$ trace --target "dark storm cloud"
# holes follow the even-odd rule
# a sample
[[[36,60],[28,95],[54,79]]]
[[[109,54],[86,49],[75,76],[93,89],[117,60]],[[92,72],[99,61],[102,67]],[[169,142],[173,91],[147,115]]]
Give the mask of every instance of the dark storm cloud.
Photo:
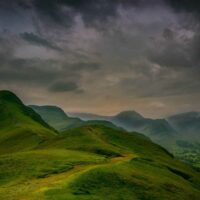
[[[105,24],[110,22],[111,18],[118,16],[118,7],[128,8],[137,6],[135,7],[143,7],[148,6],[152,4],[156,4],[164,0],[153,0],[149,1],[141,0],[87,0],[57,0],[59,1],[51,0],[17,0],[15,1],[9,0],[1,3],[0,6],[4,9],[13,10],[17,10],[21,9],[28,10],[32,9],[38,14],[41,21],[51,21],[57,24],[71,26],[74,22],[74,16],[81,15],[86,25],[94,26],[98,27],[98,26],[103,24],[105,27]],[[100,27],[103,28],[103,26]]]
[[[135,7],[143,7],[155,5],[161,3],[159,2],[164,2],[168,5],[172,7],[176,12],[183,11],[188,12],[200,15],[200,2],[197,0],[181,0],[183,1],[175,0],[148,0],[150,1],[142,0],[84,0],[57,0],[59,1],[51,0],[15,0],[17,1],[10,0],[0,2],[0,7],[4,9],[13,9],[21,8],[26,10],[29,9],[33,9],[43,15],[46,16],[59,23],[65,23],[67,19],[65,17],[67,16],[69,21],[73,17],[75,13],[81,14],[86,22],[89,23],[99,20],[105,21],[111,17],[116,15],[119,6],[126,8]],[[70,8],[68,9],[62,9],[64,8]]]
[[[90,72],[90,70],[97,70],[101,66],[97,63],[82,63],[84,62],[69,63],[66,61],[55,59],[28,58],[19,58],[15,57],[14,52],[15,47],[13,45],[12,40],[8,41],[8,40],[4,38],[0,38],[0,83],[5,84],[10,84],[17,85],[15,84],[28,85],[34,85],[41,88],[45,87],[48,88],[54,81],[57,84],[52,85],[51,89],[55,91],[68,90],[76,90],[76,92],[81,91],[77,88],[75,84],[71,84],[75,80],[79,80],[82,72]],[[65,83],[60,82],[56,82],[60,79],[70,80]]]
[[[32,3],[36,9],[36,10],[45,15],[50,17],[51,19],[61,23],[63,24],[67,21],[65,19],[72,20],[72,16],[75,14],[81,14],[86,24],[95,24],[99,22],[100,21],[104,23],[111,17],[116,15],[117,9],[119,5],[125,5],[130,4],[134,5],[138,3],[140,1],[136,0],[131,0],[133,1],[127,0],[86,0],[88,1],[82,0],[61,0],[57,1],[51,0],[36,0]],[[67,8],[69,8],[63,11],[63,7]]]
[[[21,33],[20,36],[26,41],[33,45],[40,46],[50,49],[58,51],[62,51],[62,49],[53,44],[49,41],[48,40],[37,35],[33,33],[32,33],[24,32],[26,33]]]
[[[167,40],[173,40],[174,38],[174,34],[172,30],[168,28],[165,28],[163,32],[163,37]]]
[[[150,98],[157,102],[161,98],[171,97],[173,101],[176,95],[183,99],[188,93],[191,97],[189,103],[193,103],[192,97],[197,94],[200,87],[200,24],[198,16],[199,2],[194,0],[186,1],[162,0],[38,0],[9,0],[0,2],[0,87],[10,85],[21,89],[31,87],[34,92],[27,90],[24,95],[43,95],[45,99],[55,98],[58,103],[62,101],[66,104],[65,98],[69,98],[69,102],[76,108],[89,107],[102,108],[108,103],[104,101],[108,96],[113,106],[118,106],[129,108],[134,104],[133,100],[142,100]],[[73,99],[76,92],[82,95],[80,99]],[[109,110],[109,104],[105,110]],[[57,98],[60,94],[62,99]],[[9,35],[7,31],[2,30],[9,30]]]
[[[44,61],[37,59],[25,59],[9,58],[9,60],[4,57],[4,61],[3,64],[1,60],[0,65],[1,65],[0,72],[0,82],[5,83],[9,83],[14,84],[19,83],[24,84],[28,84],[32,85],[32,84],[41,86],[46,85],[53,80],[54,80],[59,77],[60,77],[60,73],[56,70],[45,69],[45,67],[50,66],[51,66],[53,61]]]
[[[200,1],[198,0],[180,0],[182,1],[176,0],[164,0],[177,11],[179,12],[181,11],[185,11],[196,15],[200,17]]]
[[[52,85],[49,87],[49,91],[54,92],[73,92],[71,91],[75,92],[79,91],[79,85],[78,87],[77,83],[73,82],[65,82],[61,81],[63,82],[57,82]]]

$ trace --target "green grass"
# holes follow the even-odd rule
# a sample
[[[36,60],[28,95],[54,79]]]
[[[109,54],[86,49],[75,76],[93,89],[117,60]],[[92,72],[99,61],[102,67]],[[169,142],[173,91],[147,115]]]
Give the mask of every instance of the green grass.
[[[17,180],[15,181],[23,180],[27,180],[31,178],[43,178],[49,175],[63,172],[73,168],[73,165],[94,163],[106,160],[103,156],[97,156],[97,155],[84,152],[76,151],[64,150],[52,149],[50,150],[40,150],[21,152],[12,154],[8,154],[0,156],[0,170],[1,184],[9,182],[11,180]]]
[[[193,187],[192,182],[188,181],[177,175],[173,173],[164,165],[157,165],[156,163],[152,164],[151,162],[138,159],[132,159],[134,160],[116,163],[111,165],[107,165],[94,168],[86,172],[74,177],[70,180],[68,180],[60,186],[51,189],[46,192],[47,199],[52,200],[65,200],[63,199],[73,200],[77,199],[84,200],[88,200],[92,199],[99,200],[103,199],[116,200],[122,200],[120,199],[129,200],[160,200],[164,199],[171,200],[175,200],[180,199],[187,200],[189,199],[198,200],[200,196],[200,192],[195,188]]]
[[[41,146],[40,144],[39,148],[61,148],[77,150],[85,151],[95,153],[100,155],[104,155],[109,157],[121,155],[120,154],[121,149],[120,148],[109,143],[102,137],[101,136],[98,129],[95,128],[98,127],[105,127],[103,126],[97,126],[93,125],[95,126],[85,126],[73,129],[71,129],[59,135],[56,139],[50,140],[45,143],[45,141]],[[112,130],[114,129],[110,129],[108,130]]]
[[[42,142],[51,138],[53,138],[58,134],[50,126],[43,121],[41,117],[30,108],[25,106],[13,93],[6,91],[1,91],[0,94],[0,154],[9,153],[19,151],[32,149]]]
[[[200,174],[190,167],[174,159],[167,151],[151,142],[147,137],[137,133],[129,133],[122,131],[99,125],[92,126],[86,126],[67,131],[61,135],[42,143],[34,150],[2,155],[0,158],[0,175],[1,179],[0,194],[4,200],[65,200],[74,200],[78,199],[83,200],[100,200],[104,199],[115,200],[142,200],[173,200],[177,199],[186,200],[191,199],[198,200],[200,196]]]
[[[0,92],[0,197],[1,200],[107,200],[186,200],[190,199],[195,200],[200,200],[200,173],[190,166],[177,160],[167,151],[144,136],[138,133],[129,133],[125,131],[102,125],[89,125],[71,129],[59,134],[42,120],[42,118],[29,108],[28,108],[15,96],[7,92]]]

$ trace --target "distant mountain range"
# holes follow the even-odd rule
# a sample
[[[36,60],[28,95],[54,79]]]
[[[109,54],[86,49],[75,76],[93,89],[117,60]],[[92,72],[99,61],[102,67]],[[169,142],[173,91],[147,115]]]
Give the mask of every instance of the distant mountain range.
[[[77,117],[71,117],[66,114],[62,109],[56,106],[49,106],[51,105],[42,106],[30,105],[29,107],[31,108],[37,113],[41,116],[44,121],[53,127],[58,131],[62,132],[69,129],[82,126],[85,125],[91,125],[96,124],[101,125],[105,125],[109,127],[116,128],[120,128],[116,126],[113,123],[102,119],[103,120],[92,120],[84,121]]]
[[[118,114],[114,116],[104,116],[88,113],[70,113],[66,114],[62,109],[55,106],[31,106],[42,118],[46,122],[59,131],[64,131],[72,128],[79,127],[85,125],[93,125],[97,124],[106,126],[117,129],[124,129],[130,132],[138,132],[143,134],[147,136],[157,143],[161,145],[172,153],[179,158],[187,162],[191,163],[195,166],[199,168],[200,166],[200,112],[190,112],[174,115],[169,117],[165,119],[152,119],[143,117],[142,115],[134,111],[125,111]]]
[[[106,120],[111,122],[118,126],[119,126],[129,131],[135,131],[140,132],[154,139],[154,140],[158,139],[159,141],[160,137],[173,137],[177,133],[176,129],[174,129],[166,119],[156,119],[156,120],[148,118],[143,117],[142,115],[134,111],[125,111],[113,116],[102,116],[85,113],[70,113],[71,116],[75,117],[75,116],[80,118],[83,120]]]
[[[88,113],[70,113],[66,114],[62,109],[56,106],[41,106],[31,105],[30,107],[40,115],[44,121],[59,131],[64,131],[71,128],[79,127],[83,125],[96,124],[103,124],[110,127],[115,128],[122,128],[130,132],[139,132],[144,134],[149,137],[154,141],[162,145],[166,148],[172,151],[171,144],[178,140],[183,140],[188,142],[186,143],[195,143],[199,141],[200,127],[200,112],[190,112],[174,115],[169,117],[165,119],[152,119],[143,117],[142,115],[134,111],[125,111],[118,114],[114,116],[104,116]]]
[[[171,136],[179,133],[184,134],[182,133],[195,134],[200,134],[200,112],[188,112],[171,116],[167,118],[161,119],[152,119],[143,117],[142,115],[134,111],[125,111],[113,116],[105,116],[97,115],[89,113],[69,113],[69,115],[73,117],[77,117],[83,120],[105,120],[113,122],[113,123],[122,127],[129,131],[138,131],[143,133],[151,137],[153,137],[158,134],[163,136],[166,135],[171,135]]]
[[[162,138],[160,133],[154,132],[156,123],[158,131],[165,129],[166,121],[153,122],[134,112],[128,112],[122,113],[112,118],[112,122],[97,119],[86,122],[75,117],[70,117],[63,112],[60,108],[52,106],[35,106],[27,107],[16,95],[9,91],[0,91],[0,195],[1,199],[9,200],[13,199],[20,200],[24,199],[29,200],[33,200],[38,199],[42,200],[81,199],[87,200],[96,199],[124,199],[128,200],[155,199],[169,200],[176,199],[186,200],[190,199],[195,200],[199,200],[200,194],[200,173],[190,166],[174,158],[174,156],[161,146],[153,142],[147,137],[139,133],[125,131],[112,123],[123,123],[130,128],[135,127],[130,123],[135,122],[135,126],[139,130],[146,122],[148,129],[153,125],[153,134]],[[166,133],[164,138],[171,138],[172,133]],[[179,145],[190,147],[183,142],[179,141]]]
[[[200,134],[200,112],[186,112],[188,113],[184,113],[171,116],[167,118],[167,120],[170,124],[175,129],[180,133],[190,134],[195,135],[196,133],[199,138]]]
[[[187,162],[191,163],[195,166],[199,168],[200,166],[200,112],[188,112],[175,115],[168,117],[164,119],[151,119],[143,117],[142,115],[134,111],[126,111],[118,114],[114,116],[105,116],[95,115],[88,113],[68,113],[74,117],[79,117],[83,120],[106,120],[129,131],[135,131],[140,132],[151,138],[155,142],[161,145],[167,149],[179,158]]]

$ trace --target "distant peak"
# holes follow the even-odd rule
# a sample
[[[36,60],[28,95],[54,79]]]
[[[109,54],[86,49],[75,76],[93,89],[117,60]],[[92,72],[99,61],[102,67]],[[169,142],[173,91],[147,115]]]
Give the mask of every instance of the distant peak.
[[[1,90],[0,93],[0,100],[3,100],[13,102],[22,104],[22,102],[13,92],[6,90]]]
[[[122,111],[124,112],[120,112],[120,113],[115,116],[117,117],[130,117],[139,118],[143,118],[143,116],[135,111]]]

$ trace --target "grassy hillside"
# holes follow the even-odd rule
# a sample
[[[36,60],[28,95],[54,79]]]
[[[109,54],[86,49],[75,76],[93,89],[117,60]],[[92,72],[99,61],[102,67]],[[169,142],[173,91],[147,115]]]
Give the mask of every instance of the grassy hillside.
[[[1,178],[0,187],[0,196],[5,200],[33,200],[37,199],[46,200],[82,199],[86,200],[97,199],[111,199],[118,200],[123,199],[127,200],[156,199],[162,200],[180,199],[187,200],[189,199],[198,200],[200,196],[200,174],[190,167],[174,159],[173,156],[160,146],[153,143],[146,137],[137,133],[129,133],[100,125],[89,125],[69,130],[58,136],[41,144],[34,150],[18,153],[7,154],[0,156],[0,174]]]
[[[103,116],[95,115],[87,113],[73,113],[70,115],[78,117],[87,121],[98,120],[102,120],[111,122],[117,126],[121,127],[129,131],[134,131],[141,132],[146,135],[152,138],[154,141],[159,142],[161,137],[162,138],[169,137],[173,136],[172,137],[176,134],[176,130],[169,124],[167,120],[163,119],[155,119],[146,118],[134,111],[125,111],[113,116]]]
[[[50,138],[55,137],[56,133],[53,128],[50,127],[47,123],[43,121],[41,117],[30,108],[25,106],[17,96],[12,93],[8,91],[0,91],[0,154],[2,153],[13,152],[32,148],[45,140]]]
[[[153,143],[150,139],[143,135],[135,132],[131,133],[118,129],[102,125],[90,124],[68,130],[57,135],[33,110],[27,108],[14,94],[6,92],[1,98],[1,107],[2,119],[0,129],[1,154],[0,157],[0,200],[93,200],[102,200],[106,199],[113,200],[191,200],[200,200],[200,173],[189,166],[177,160],[167,151],[158,145]]]
[[[200,169],[200,136],[199,138],[200,130],[200,116],[199,112],[192,112],[184,113],[172,116],[165,119],[151,119],[145,118],[137,112],[133,111],[126,111],[114,116],[110,117],[106,116],[101,116],[85,113],[87,114],[81,113],[72,113],[72,116],[80,117],[85,120],[107,120],[129,131],[135,131],[143,133],[149,137],[155,142],[161,145],[168,150],[174,154],[176,158],[188,163],[199,169]]]

